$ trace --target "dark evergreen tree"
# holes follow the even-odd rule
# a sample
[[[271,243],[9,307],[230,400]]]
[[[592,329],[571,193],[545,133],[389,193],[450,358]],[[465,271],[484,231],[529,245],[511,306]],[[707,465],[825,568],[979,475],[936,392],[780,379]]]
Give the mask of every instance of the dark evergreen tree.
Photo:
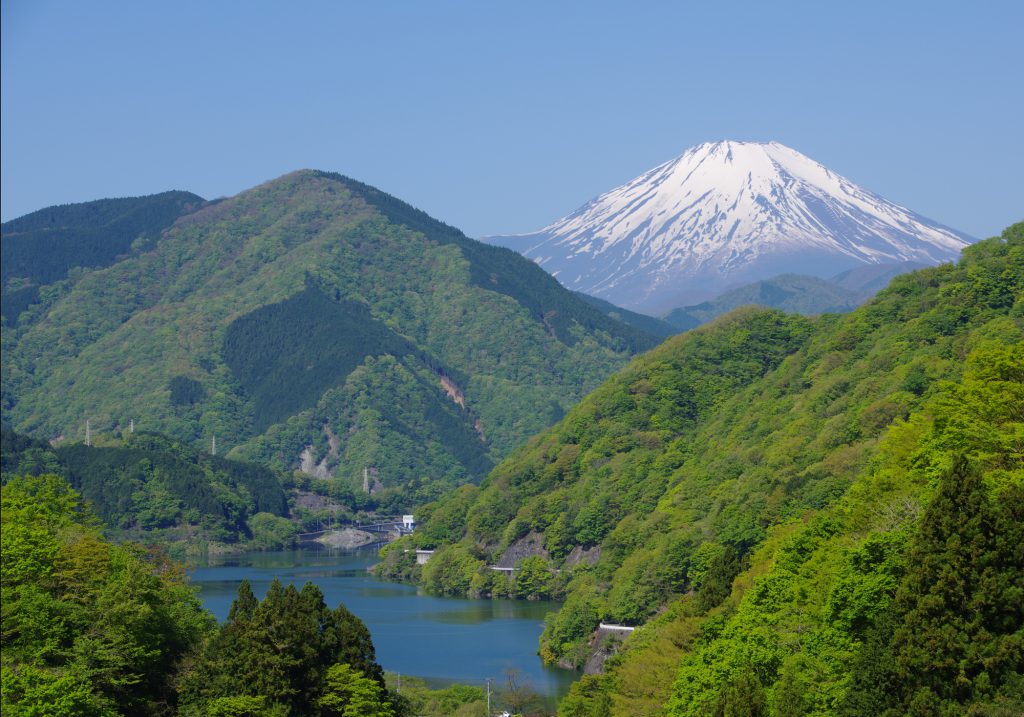
[[[236,599],[233,602],[229,610],[228,619],[228,624],[251,619],[259,602],[252,590],[248,580],[243,580],[239,586]]]
[[[884,612],[874,625],[867,630],[864,643],[851,668],[851,686],[839,711],[840,717],[860,717],[864,715],[884,715],[895,707],[898,688],[892,662],[891,643],[896,623],[895,610],[891,609]]]
[[[759,679],[751,667],[748,671],[740,673],[727,683],[723,685],[711,713],[715,717],[762,717],[768,714],[765,692]]]
[[[1007,486],[996,501],[991,497],[980,472],[961,457],[943,478],[937,494],[924,513],[907,559],[907,571],[897,593],[895,604],[871,627],[851,672],[852,684],[841,713],[848,715],[959,715],[971,707],[978,714],[1002,714],[1007,708],[1024,714],[1024,573],[1024,491],[1018,486]]]
[[[1018,486],[1007,486],[997,502],[991,499],[981,474],[961,458],[943,479],[938,492],[923,517],[909,556],[907,573],[898,592],[896,604],[901,617],[894,634],[894,670],[904,706],[913,714],[927,713],[939,707],[945,712],[957,713],[967,704],[989,700],[1002,694],[1002,688],[1024,671],[1024,491]]]
[[[336,665],[345,664],[377,684],[382,693],[386,690],[382,668],[377,664],[369,632],[361,621],[340,604],[334,611],[327,607],[320,589],[310,582],[298,591],[294,585],[284,586],[275,579],[262,601],[257,601],[248,582],[242,582],[225,624],[217,637],[210,644],[195,669],[184,683],[185,700],[193,714],[199,714],[217,699],[242,695],[262,699],[270,706],[285,706],[294,715],[317,715],[327,686],[328,671]]]
[[[724,550],[718,554],[711,564],[700,588],[697,593],[696,604],[699,610],[706,611],[719,604],[730,594],[733,580],[741,569],[741,561],[735,549],[727,545]]]

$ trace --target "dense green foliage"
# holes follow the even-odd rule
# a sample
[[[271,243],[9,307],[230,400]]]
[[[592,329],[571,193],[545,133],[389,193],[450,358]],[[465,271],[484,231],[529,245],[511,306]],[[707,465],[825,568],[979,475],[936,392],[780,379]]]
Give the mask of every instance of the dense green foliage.
[[[333,301],[316,288],[308,288],[282,302],[262,307],[232,322],[225,333],[224,360],[254,402],[254,420],[257,430],[263,430],[314,403],[327,390],[341,383],[367,357],[387,354],[399,358],[416,351],[412,344],[380,322],[374,319],[365,305],[349,301]]]
[[[2,702],[4,715],[165,715],[176,703],[174,679],[181,662],[212,627],[212,619],[203,610],[181,571],[171,564],[132,545],[115,546],[102,540],[96,520],[64,480],[55,475],[29,478],[14,477],[2,487]]]
[[[901,276],[871,302],[847,315],[806,318],[747,308],[670,340],[611,378],[555,426],[498,466],[480,488],[469,487],[419,512],[423,526],[405,542],[438,549],[418,577],[429,590],[488,595],[488,565],[527,551],[557,573],[549,588],[566,603],[548,624],[540,648],[545,659],[579,666],[592,657],[594,629],[599,620],[643,625],[606,664],[607,674],[578,684],[560,710],[573,715],[621,715],[672,714],[832,714],[855,698],[921,714],[955,712],[969,702],[986,715],[1013,703],[1020,685],[1020,541],[1010,523],[1019,519],[1024,388],[1024,225],[1015,225],[998,238],[969,247],[961,262]],[[904,686],[884,705],[866,688],[861,698],[851,684],[886,684],[876,671],[887,664]],[[385,553],[381,573],[416,578],[398,543]],[[936,518],[944,499],[977,506],[978,514]],[[973,498],[930,498],[974,480]],[[877,646],[858,679],[852,672],[865,643]],[[912,579],[907,556],[924,572]],[[957,455],[966,456],[967,468],[955,469]]]
[[[156,434],[138,433],[127,436],[121,444],[101,447],[73,444],[51,448],[48,444],[2,429],[2,475],[55,473],[65,477],[116,534],[140,536],[145,533],[147,541],[182,535],[232,543],[253,536],[252,521],[259,515],[267,516],[256,520],[263,538],[281,528],[267,523],[270,516],[288,516],[288,504],[281,483],[273,472],[261,466],[208,455]]]
[[[404,435],[433,435],[470,475],[483,475],[492,467],[484,444],[473,428],[474,416],[451,401],[437,380],[441,378],[465,385],[466,377],[445,367],[384,324],[374,319],[363,303],[331,299],[314,286],[280,303],[263,307],[232,322],[225,334],[224,359],[245,391],[252,397],[256,430],[263,430],[314,403],[326,392],[343,384],[348,376],[369,357],[385,356],[416,371],[423,402],[420,415],[408,419],[416,405],[405,402],[382,405],[386,421]],[[433,380],[422,380],[433,372]]]
[[[261,602],[244,581],[224,626],[217,628],[211,615],[203,611],[181,568],[157,552],[147,552],[132,544],[114,545],[102,539],[99,522],[76,492],[58,475],[36,477],[10,476],[2,488],[2,560],[0,574],[2,614],[2,712],[12,716],[222,715],[233,716],[395,717],[408,714],[409,702],[389,695],[369,634],[363,623],[341,605],[329,610],[318,588],[308,582],[301,590],[274,582]]]
[[[388,685],[402,705],[404,713],[421,717],[477,717],[486,713],[486,695],[483,687],[456,684],[440,689],[430,689],[425,681],[418,678],[387,673],[386,677]],[[496,696],[493,703],[499,702]]]
[[[79,204],[50,207],[4,223],[0,240],[0,281],[3,287],[3,317],[11,325],[28,306],[38,300],[39,287],[65,279],[74,267],[107,267],[119,258],[152,242],[180,216],[196,209],[205,202],[202,198],[187,192],[172,191],[144,197],[101,200]],[[20,282],[20,286],[9,286],[14,281]]]
[[[332,610],[325,605],[321,591],[309,582],[300,591],[292,585],[284,587],[275,579],[263,601],[257,601],[247,581],[242,583],[224,626],[207,645],[182,682],[183,715],[207,715],[213,706],[241,698],[255,700],[262,710],[297,715],[394,717],[390,696],[386,692],[382,669],[376,662],[371,637],[362,622],[341,605]]]
[[[1024,668],[1024,619],[1020,598],[1024,585],[1020,513],[1024,500],[1024,469],[1019,450],[1024,399],[1024,343],[1009,346],[987,343],[972,351],[962,381],[941,386],[921,412],[894,426],[879,446],[875,458],[842,500],[830,509],[781,529],[755,560],[755,569],[740,583],[712,631],[682,661],[669,714],[701,715],[716,705],[736,705],[732,684],[744,675],[746,692],[756,694],[764,709],[752,714],[916,714],[975,714],[1015,714],[1024,706],[1021,678]]]
[[[168,384],[170,395],[169,399],[172,405],[177,406],[193,406],[202,401],[205,396],[205,389],[201,383],[187,376],[182,375],[173,377]]]
[[[993,489],[986,485],[981,472],[962,456],[942,478],[937,493],[907,543],[902,577],[895,593],[888,588],[856,628],[866,640],[852,671],[850,688],[839,707],[845,714],[960,714],[965,704],[987,704],[976,711],[1007,712],[1024,709],[1024,563],[1024,482]],[[834,592],[847,613],[851,597],[861,597],[845,585]],[[860,594],[877,600],[879,596],[862,589]]]
[[[604,315],[565,289],[533,263],[508,250],[484,246],[384,193],[338,176],[302,170],[181,217],[157,242],[107,267],[78,274],[40,289],[40,303],[29,307],[16,328],[3,331],[3,419],[8,426],[43,439],[82,439],[87,419],[95,434],[115,432],[133,417],[138,427],[206,446],[214,435],[222,453],[289,471],[297,469],[359,491],[367,468],[371,490],[402,488],[410,503],[434,498],[455,485],[479,479],[515,446],[553,422],[635,352],[652,346],[658,339]]]
[[[572,345],[578,340],[573,328],[576,324],[589,332],[604,332],[634,354],[655,345],[654,334],[608,316],[576,293],[568,291],[535,263],[508,249],[482,243],[468,238],[462,232],[375,188],[342,175],[321,173],[325,177],[340,181],[351,191],[379,211],[393,224],[404,226],[441,245],[454,244],[468,260],[472,281],[479,287],[510,296],[539,320],[562,342]]]
[[[36,285],[24,285],[14,289],[0,288],[0,306],[2,306],[2,315],[4,323],[14,323],[31,305],[39,302],[40,294],[40,288]]]

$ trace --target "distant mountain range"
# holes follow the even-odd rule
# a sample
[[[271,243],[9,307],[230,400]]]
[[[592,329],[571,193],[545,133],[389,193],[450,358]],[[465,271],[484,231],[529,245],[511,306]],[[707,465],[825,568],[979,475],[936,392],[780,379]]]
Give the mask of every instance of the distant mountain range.
[[[786,274],[750,283],[725,292],[708,301],[675,309],[667,314],[662,322],[669,325],[676,332],[689,330],[741,306],[759,305],[807,315],[826,313],[840,313],[852,310],[886,286],[893,277],[924,267],[912,261],[899,264],[871,265],[849,270],[829,279],[824,279],[808,275]]]
[[[3,224],[3,423],[24,433],[57,442],[83,440],[87,419],[94,434],[124,429],[133,418],[136,427],[209,448],[215,436],[221,453],[324,478],[339,477],[350,486],[394,493],[407,504],[434,496],[452,485],[481,478],[509,450],[554,421],[630,357],[657,344],[659,337],[619,321],[566,289],[534,263],[509,250],[483,244],[376,189],[341,175],[301,170],[216,203],[185,192],[50,208]]]
[[[656,315],[696,301],[707,300],[733,287],[787,273],[804,274],[823,278],[867,266],[912,263],[927,265],[953,260],[973,238],[911,212],[859,186],[796,151],[779,144],[725,141],[703,144],[598,197],[567,216],[536,232],[521,235],[484,237],[484,241],[514,249],[537,262],[570,289],[596,296],[628,309]]]

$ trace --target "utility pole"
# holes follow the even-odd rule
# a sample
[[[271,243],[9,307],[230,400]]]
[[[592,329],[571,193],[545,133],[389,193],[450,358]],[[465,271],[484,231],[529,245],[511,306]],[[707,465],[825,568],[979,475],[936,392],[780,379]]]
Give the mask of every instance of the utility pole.
[[[86,446],[91,446],[91,431],[90,422],[87,418],[86,427],[86,436],[85,440]]]
[[[212,437],[211,442],[211,454],[215,456],[216,454],[216,440],[215,433]]]
[[[486,686],[487,708],[487,717],[491,717],[491,688],[492,678],[485,678]]]
[[[369,487],[368,472],[368,468],[364,466],[363,483],[363,492],[369,494],[370,491]]]
[[[130,434],[134,434],[134,420],[132,417],[130,420]]]

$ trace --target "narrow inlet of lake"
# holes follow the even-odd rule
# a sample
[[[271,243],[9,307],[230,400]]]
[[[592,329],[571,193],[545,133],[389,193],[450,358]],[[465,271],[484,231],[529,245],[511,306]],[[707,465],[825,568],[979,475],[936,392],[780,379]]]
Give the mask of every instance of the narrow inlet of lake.
[[[509,670],[516,671],[522,682],[549,699],[563,696],[579,673],[543,666],[536,653],[545,615],[559,607],[558,603],[503,600],[474,600],[429,596],[408,585],[380,581],[366,571],[377,559],[377,547],[352,551],[310,550],[252,553],[215,557],[193,570],[191,576],[205,607],[223,622],[242,580],[248,579],[256,596],[262,599],[274,578],[300,587],[309,580],[321,589],[330,608],[342,603],[369,627],[379,662],[386,671],[425,678],[434,685],[457,682],[482,686],[490,678],[497,689],[504,686]]]

